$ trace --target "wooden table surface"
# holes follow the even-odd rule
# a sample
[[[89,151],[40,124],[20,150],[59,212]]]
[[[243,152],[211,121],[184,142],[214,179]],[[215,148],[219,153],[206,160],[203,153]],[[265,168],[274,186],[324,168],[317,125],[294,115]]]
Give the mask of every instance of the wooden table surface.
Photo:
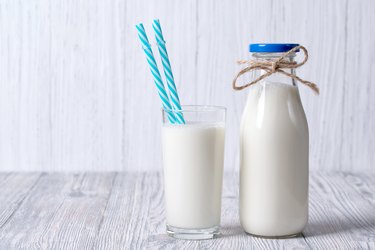
[[[165,235],[165,219],[162,175],[158,173],[83,173],[76,174],[62,173],[0,173],[0,249],[292,249],[375,249],[375,174],[359,174],[336,172],[327,173],[313,172],[310,176],[310,211],[309,222],[301,237],[289,239],[275,240],[256,238],[245,234],[240,227],[238,216],[238,173],[226,173],[224,178],[221,236],[213,240],[195,241],[177,240]]]

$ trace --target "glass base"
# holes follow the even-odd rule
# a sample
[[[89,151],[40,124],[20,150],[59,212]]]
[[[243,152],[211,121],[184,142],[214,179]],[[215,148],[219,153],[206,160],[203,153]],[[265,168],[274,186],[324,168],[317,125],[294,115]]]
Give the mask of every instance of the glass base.
[[[175,227],[168,225],[166,226],[167,234],[170,236],[179,239],[194,240],[198,240],[211,239],[218,235],[220,233],[219,228],[219,226],[209,227],[211,228],[197,229],[187,229]]]

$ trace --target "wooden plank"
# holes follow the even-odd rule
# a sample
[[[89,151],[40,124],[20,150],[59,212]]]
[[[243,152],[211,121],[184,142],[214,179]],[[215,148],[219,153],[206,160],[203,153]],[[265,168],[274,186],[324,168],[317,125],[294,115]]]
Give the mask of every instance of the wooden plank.
[[[358,190],[356,190],[345,181],[344,177],[337,173],[315,173],[311,176],[310,195],[310,218],[308,226],[304,232],[306,240],[311,247],[317,249],[358,249],[374,247],[375,235],[375,213],[374,204],[364,200],[359,194]]]
[[[134,249],[140,248],[145,249],[232,249],[263,248],[284,249],[289,248],[308,249],[308,246],[302,237],[282,240],[269,240],[252,237],[244,233],[239,224],[238,209],[238,174],[234,173],[226,173],[223,191],[222,218],[221,236],[212,240],[197,241],[177,240],[166,235],[165,228],[164,196],[163,187],[163,180],[161,174],[147,174],[143,185],[141,202],[136,206],[140,208],[134,211],[133,220],[139,221],[137,225],[133,225],[135,230],[135,234],[128,238],[129,241],[123,243],[127,248]]]
[[[82,249],[91,248],[107,203],[107,199],[110,193],[115,174],[111,173],[65,174],[52,173],[43,176],[33,190],[33,194],[26,198],[22,204],[16,212],[0,230],[0,249]]]
[[[0,249],[85,249],[89,248],[100,249],[363,249],[375,249],[375,219],[374,206],[375,174],[369,175],[345,173],[321,173],[313,172],[311,176],[310,191],[310,220],[303,237],[279,240],[256,238],[244,233],[239,223],[238,210],[238,173],[225,173],[223,192],[221,234],[217,239],[200,241],[177,240],[166,235],[165,224],[163,177],[161,173],[122,173],[117,175],[112,173],[65,174],[60,173],[44,174],[40,176],[36,174],[20,174],[0,175],[3,180],[0,184],[0,214],[9,214],[0,218],[4,222],[0,229]],[[12,204],[19,204],[15,208]],[[11,215],[7,211],[14,211]]]
[[[361,237],[361,241],[364,241],[363,244],[368,246],[369,249],[375,249],[375,212],[375,173],[350,173],[344,172],[339,174],[344,176],[346,182],[353,187],[354,190],[356,190],[358,196],[356,196],[354,202],[358,208],[365,211],[364,213],[366,217],[361,220],[362,224],[363,224],[362,228],[368,231]]]
[[[148,210],[152,209],[149,204],[155,197],[150,196],[151,190],[156,188],[160,191],[160,187],[152,183],[153,179],[142,173],[122,173],[124,174],[119,174],[115,181],[111,195],[109,198],[107,208],[104,214],[94,247],[96,249],[140,249],[143,239],[150,232],[146,231],[145,225],[149,222],[146,215]]]
[[[359,192],[362,197],[372,203],[374,203],[375,201],[375,174],[373,173],[367,174],[369,173],[357,173],[345,172],[341,172],[337,174],[339,174],[345,178],[346,182]]]
[[[38,181],[41,175],[40,173],[25,173],[21,174],[17,173],[2,173],[0,176],[0,227],[1,229],[4,225],[12,216],[22,203],[27,196],[32,192],[34,187]]]
[[[0,185],[1,183],[1,182],[7,178],[8,176],[12,174],[12,172],[0,172]]]

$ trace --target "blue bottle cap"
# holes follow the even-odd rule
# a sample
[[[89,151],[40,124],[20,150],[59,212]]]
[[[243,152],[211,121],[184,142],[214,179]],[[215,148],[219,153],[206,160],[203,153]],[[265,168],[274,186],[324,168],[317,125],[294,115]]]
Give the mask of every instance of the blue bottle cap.
[[[286,52],[293,48],[297,46],[299,46],[299,44],[285,43],[258,43],[256,44],[249,44],[249,51],[252,52],[264,52],[273,53],[282,52]],[[300,50],[298,49],[296,52],[297,52]]]

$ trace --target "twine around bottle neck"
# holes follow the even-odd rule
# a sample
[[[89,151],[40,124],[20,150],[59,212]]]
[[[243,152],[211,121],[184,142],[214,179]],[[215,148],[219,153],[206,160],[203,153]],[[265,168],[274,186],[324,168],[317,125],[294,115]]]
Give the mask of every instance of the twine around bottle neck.
[[[253,61],[241,60],[237,62],[240,64],[248,64],[248,66],[242,69],[233,80],[233,90],[242,90],[250,86],[255,84],[271,75],[275,73],[279,73],[289,77],[296,80],[300,82],[311,89],[317,94],[319,94],[319,90],[318,86],[314,83],[302,79],[294,74],[286,72],[282,69],[294,69],[299,67],[303,65],[307,62],[308,58],[308,52],[306,48],[302,46],[296,46],[276,59],[274,60],[261,61],[259,60]],[[238,86],[237,83],[238,78],[245,74],[255,70],[263,70],[266,72],[252,81],[242,86]],[[304,55],[303,61],[298,63],[294,61],[288,61],[287,58],[300,49],[303,51]]]

